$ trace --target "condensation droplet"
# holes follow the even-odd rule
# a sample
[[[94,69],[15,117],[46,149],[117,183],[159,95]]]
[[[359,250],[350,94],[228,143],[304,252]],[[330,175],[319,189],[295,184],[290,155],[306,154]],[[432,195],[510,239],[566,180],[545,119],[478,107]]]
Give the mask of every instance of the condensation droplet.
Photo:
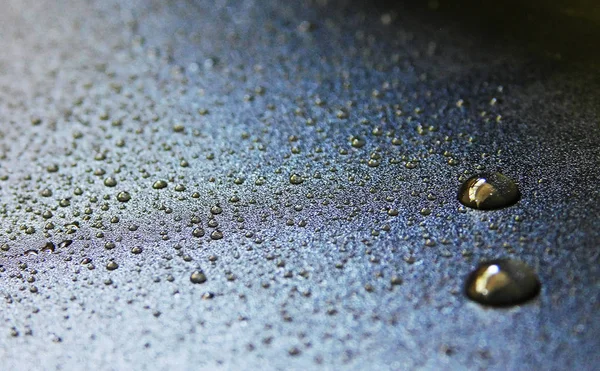
[[[292,174],[289,179],[290,183],[296,185],[303,183],[304,179],[300,175],[296,174]]]
[[[482,263],[468,277],[466,281],[465,290],[466,294],[469,298],[482,304],[494,306],[505,306],[518,304],[528,300],[536,296],[540,289],[540,283],[534,271],[525,263],[517,260],[507,259],[500,259]]]
[[[162,189],[167,187],[167,182],[162,180],[159,180],[155,182],[152,187],[155,189]]]
[[[495,209],[505,207],[513,204],[517,202],[520,196],[517,186],[513,180],[499,173],[483,173],[474,176],[466,180],[461,186],[458,194],[458,198],[461,203],[466,206],[477,209]]]
[[[131,194],[130,196],[129,192],[124,191],[119,193],[118,192],[117,199],[118,201],[123,202],[128,202],[131,198]]]
[[[199,284],[203,283],[207,281],[207,278],[205,274],[201,271],[194,271],[190,276],[190,281],[195,284]]]

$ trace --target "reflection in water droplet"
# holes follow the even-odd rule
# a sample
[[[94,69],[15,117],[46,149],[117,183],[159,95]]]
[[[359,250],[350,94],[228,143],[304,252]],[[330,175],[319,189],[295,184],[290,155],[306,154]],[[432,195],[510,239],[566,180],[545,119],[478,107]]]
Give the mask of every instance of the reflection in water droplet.
[[[152,187],[155,189],[162,189],[167,187],[167,182],[162,180],[159,180],[155,182]]]
[[[466,206],[477,209],[495,209],[505,207],[513,204],[517,202],[520,196],[519,190],[513,180],[499,173],[483,173],[474,176],[466,180],[460,188],[458,195],[459,201]]]
[[[58,246],[58,248],[63,248],[67,247],[72,244],[73,241],[71,240],[65,240],[61,242],[60,242]]]
[[[304,179],[300,175],[296,174],[292,174],[289,179],[291,184],[297,185],[303,183]]]
[[[131,195],[126,191],[122,191],[117,194],[117,200],[121,202],[127,202],[131,199]]]
[[[366,142],[363,138],[359,137],[352,137],[351,140],[351,146],[357,148],[362,148],[366,143]]]
[[[527,265],[521,261],[508,259],[501,259],[487,262],[480,264],[477,269],[470,274],[467,279],[465,288],[466,294],[469,298],[482,304],[497,306],[503,306],[519,304],[532,298],[539,292],[540,287],[540,283],[534,271]]]
[[[48,242],[43,246],[42,251],[43,251],[47,252],[52,253],[55,251],[55,247],[54,243],[50,242]]]
[[[218,240],[223,238],[223,233],[220,231],[216,230],[211,233],[210,238],[214,240]]]
[[[25,256],[37,256],[38,254],[38,250],[34,249],[28,249],[30,250],[26,250],[23,254]]]
[[[108,187],[113,187],[117,185],[117,181],[113,178],[111,177],[109,177],[104,180],[104,185]]]
[[[203,283],[207,281],[207,278],[205,274],[201,271],[194,271],[190,276],[190,281],[195,284],[198,284]]]

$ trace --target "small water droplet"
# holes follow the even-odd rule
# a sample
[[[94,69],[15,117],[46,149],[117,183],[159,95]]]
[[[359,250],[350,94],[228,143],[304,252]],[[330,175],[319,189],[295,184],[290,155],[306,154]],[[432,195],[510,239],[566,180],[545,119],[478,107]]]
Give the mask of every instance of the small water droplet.
[[[540,283],[534,271],[525,263],[517,260],[507,259],[500,259],[482,263],[467,277],[465,288],[466,294],[469,298],[482,304],[497,306],[505,306],[518,304],[528,300],[536,296],[540,288]]]
[[[513,204],[517,202],[520,196],[517,186],[514,181],[500,173],[483,173],[474,176],[466,180],[460,188],[458,195],[459,201],[466,206],[477,209],[495,209],[505,207]]]
[[[113,178],[111,177],[109,177],[104,180],[104,185],[108,187],[113,187],[117,185],[117,181]]]
[[[366,143],[365,139],[364,139],[361,137],[352,137],[351,140],[351,146],[355,148],[363,148]]]
[[[199,284],[203,283],[207,281],[207,278],[205,274],[201,271],[194,271],[190,276],[190,281],[195,284]]]
[[[49,252],[49,253],[53,253],[55,251],[55,247],[54,243],[50,242],[48,242],[42,247],[42,251]]]
[[[192,235],[197,238],[202,237],[206,234],[205,233],[204,229],[200,228],[196,228],[192,231]]]
[[[289,179],[291,184],[297,185],[303,183],[304,180],[301,175],[296,174],[292,174]]]
[[[223,238],[223,233],[220,231],[216,230],[211,233],[210,238],[214,240],[219,240]]]
[[[131,195],[126,191],[124,191],[117,194],[117,200],[121,202],[127,202],[131,199]]]
[[[44,197],[48,197],[52,196],[53,192],[49,189],[45,188],[47,189],[43,189],[40,193],[40,195]]]
[[[167,182],[162,180],[159,180],[155,182],[152,187],[155,189],[162,189],[167,187]]]

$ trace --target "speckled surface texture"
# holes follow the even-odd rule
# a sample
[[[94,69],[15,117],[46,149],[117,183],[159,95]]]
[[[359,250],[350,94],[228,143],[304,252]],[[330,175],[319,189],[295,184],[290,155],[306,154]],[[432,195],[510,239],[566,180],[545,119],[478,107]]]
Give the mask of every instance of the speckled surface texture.
[[[0,331],[0,368],[9,370],[358,369],[396,370],[479,369],[595,369],[599,363],[599,298],[600,60],[597,49],[599,24],[573,18],[552,24],[523,16],[513,21],[484,8],[471,17],[466,8],[407,4],[378,2],[156,1],[2,1],[0,15],[0,289],[2,295]],[[535,269],[543,286],[537,298],[519,306],[494,310],[470,301],[463,293],[464,279],[481,261],[498,258],[520,259]],[[482,171],[499,171],[518,182],[522,200],[507,208],[490,211],[466,209],[456,199],[461,180]],[[203,271],[207,282],[191,283],[190,274]]]

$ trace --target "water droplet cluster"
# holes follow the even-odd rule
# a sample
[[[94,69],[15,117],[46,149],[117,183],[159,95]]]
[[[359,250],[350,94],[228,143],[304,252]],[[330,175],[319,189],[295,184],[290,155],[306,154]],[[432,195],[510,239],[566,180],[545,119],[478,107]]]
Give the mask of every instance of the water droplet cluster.
[[[536,141],[521,103],[529,87],[513,80],[511,71],[488,74],[479,70],[489,59],[465,65],[463,50],[448,50],[449,39],[469,51],[473,48],[456,29],[447,36],[402,12],[347,8],[321,1],[235,8],[200,1],[187,4],[109,2],[76,2],[68,15],[56,6],[32,6],[26,13],[8,9],[0,16],[9,36],[0,38],[0,245],[0,287],[6,299],[6,318],[0,328],[7,344],[49,350],[47,339],[83,354],[96,346],[99,353],[152,360],[170,349],[219,349],[223,354],[189,353],[189,361],[201,368],[258,368],[265,359],[273,360],[273,368],[321,368],[366,368],[358,359],[396,360],[400,343],[407,354],[430,354],[476,360],[479,368],[493,368],[503,351],[451,347],[452,339],[441,330],[440,318],[469,334],[480,330],[476,314],[483,306],[462,304],[471,300],[491,307],[523,304],[540,293],[540,277],[519,258],[537,268],[542,279],[551,274],[539,261],[570,261],[538,232],[541,211],[531,209],[552,193],[560,201],[583,198],[577,187],[560,187],[580,174],[571,168],[558,186],[542,180],[544,172],[559,168],[569,149],[546,167],[532,170],[535,156],[514,156],[518,141]],[[430,364],[407,361],[390,368],[429,368]],[[556,222],[556,241],[575,236]],[[258,363],[239,363],[225,354],[242,354]],[[32,33],[24,33],[8,18],[17,17]],[[529,65],[498,58],[513,68],[527,69]],[[537,307],[537,300],[532,300],[522,313]],[[416,336],[425,331],[432,337],[425,340]],[[140,368],[157,366],[145,360]],[[550,294],[542,300],[559,301]]]

